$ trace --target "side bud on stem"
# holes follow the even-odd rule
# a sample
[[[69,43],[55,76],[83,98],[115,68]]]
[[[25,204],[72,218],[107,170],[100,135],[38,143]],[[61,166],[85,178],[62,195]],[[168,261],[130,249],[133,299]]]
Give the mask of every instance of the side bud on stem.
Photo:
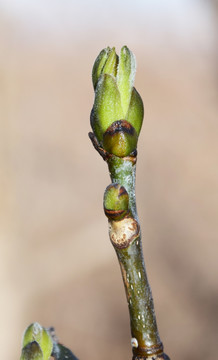
[[[121,220],[129,214],[129,199],[128,194],[125,188],[119,184],[115,183],[113,183],[108,186],[105,191],[104,198],[104,211],[109,220]]]
[[[20,360],[49,360],[52,353],[53,346],[53,342],[51,338],[46,329],[44,329],[41,325],[37,323],[33,323],[26,329],[23,338],[23,347],[21,356]]]
[[[105,214],[108,218],[109,224],[109,233],[110,239],[114,247],[118,249],[125,248],[138,236],[140,231],[138,222],[134,219],[129,208],[129,197],[125,187],[117,183],[113,183],[106,188],[104,196],[104,210]]]
[[[78,360],[71,350],[65,347],[64,345],[60,344],[56,335],[53,327],[47,328],[42,327],[39,323],[35,322],[26,328],[23,336],[22,351],[21,355],[20,360],[48,360],[52,357],[55,360]]]

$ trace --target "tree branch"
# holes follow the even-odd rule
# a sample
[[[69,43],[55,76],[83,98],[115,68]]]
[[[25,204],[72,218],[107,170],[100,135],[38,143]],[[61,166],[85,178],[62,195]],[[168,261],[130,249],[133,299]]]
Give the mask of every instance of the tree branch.
[[[107,187],[104,197],[104,210],[109,222],[109,235],[111,242],[115,249],[120,266],[128,304],[129,309],[131,332],[131,342],[133,354],[133,360],[158,359],[170,360],[167,355],[163,353],[163,347],[158,332],[151,290],[146,273],[142,248],[140,226],[137,214],[135,192],[135,180],[137,152],[136,148],[143,117],[143,106],[140,96],[133,87],[131,68],[135,67],[134,57],[128,48],[124,47],[115,65],[108,70],[107,61],[111,64],[112,50],[108,48],[104,50],[104,66],[98,67],[99,61],[99,56],[93,66],[95,95],[95,100],[91,115],[91,123],[93,131],[89,136],[95,148],[107,163],[112,183]],[[115,118],[118,114],[123,117]],[[118,76],[122,73],[122,79]]]

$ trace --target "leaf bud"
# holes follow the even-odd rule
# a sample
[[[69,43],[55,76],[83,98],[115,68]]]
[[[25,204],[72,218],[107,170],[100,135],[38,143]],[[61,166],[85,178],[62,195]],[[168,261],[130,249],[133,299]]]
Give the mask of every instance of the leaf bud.
[[[112,220],[116,221],[121,220],[126,216],[128,215],[129,211],[129,197],[127,192],[125,188],[119,184],[117,183],[112,183],[106,188],[104,196],[104,211],[106,216],[111,220]]]
[[[29,344],[36,342],[39,346],[42,352],[43,356],[42,360],[48,360],[50,357],[52,352],[53,346],[53,342],[50,335],[48,333],[46,329],[42,327],[39,323],[35,322],[36,323],[31,324],[25,331],[23,338],[23,349],[27,346],[29,345],[31,350],[32,348]],[[34,350],[35,348],[38,355],[39,351],[36,346],[32,346]]]
[[[105,131],[116,121],[123,119],[129,122],[135,129],[137,136],[139,136],[143,120],[144,112],[142,99],[134,87],[134,83],[136,68],[135,56],[125,45],[121,50],[119,58],[114,48],[106,48],[101,51],[94,64],[92,74],[93,85],[95,90],[95,98],[93,107],[91,113],[91,125],[94,133],[101,146],[102,144]]]

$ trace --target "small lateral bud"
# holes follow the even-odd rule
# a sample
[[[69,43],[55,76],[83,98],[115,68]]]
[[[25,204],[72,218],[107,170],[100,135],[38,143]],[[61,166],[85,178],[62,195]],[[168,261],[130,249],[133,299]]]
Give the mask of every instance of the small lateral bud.
[[[106,151],[110,153],[119,157],[124,157],[129,155],[136,149],[138,138],[137,134],[134,128],[130,123],[125,120],[119,120],[114,122],[113,122],[111,126],[107,129],[103,136],[103,146]]]
[[[115,183],[113,183],[107,187],[105,191],[104,198],[104,211],[106,216],[111,220],[118,220],[116,221],[123,219],[129,212],[129,197],[127,192],[125,188],[119,184]]]
[[[36,323],[31,324],[25,331],[23,338],[23,348],[24,348],[33,342],[36,342],[39,346],[41,350],[43,355],[42,360],[46,360],[50,359],[53,347],[53,342],[51,338],[46,329],[42,327],[39,323],[35,322]],[[33,347],[36,348],[36,347],[37,346]]]

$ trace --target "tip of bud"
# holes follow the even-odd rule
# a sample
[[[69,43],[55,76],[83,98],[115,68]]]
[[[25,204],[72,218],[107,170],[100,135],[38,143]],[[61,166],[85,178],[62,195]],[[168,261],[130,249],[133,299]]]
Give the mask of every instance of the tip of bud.
[[[50,357],[52,352],[53,346],[53,342],[51,338],[46,329],[42,327],[39,323],[36,322],[27,327],[27,328],[24,333],[23,338],[23,349],[24,349],[28,346],[29,346],[27,349],[31,348],[30,344],[36,342],[40,348],[42,352],[44,360],[48,360]],[[35,349],[36,347],[34,344],[33,348]]]
[[[118,69],[117,78],[118,89],[119,89],[121,96],[121,100],[123,108],[125,115],[127,114],[130,102],[132,90],[135,78],[136,68],[136,62],[135,57],[131,51],[129,50],[127,46],[125,46],[121,48],[121,52],[120,52]]]
[[[118,57],[115,50],[115,47],[112,48],[108,47],[101,51],[94,63],[92,73],[93,88],[96,89],[97,84],[102,74],[107,74],[112,75],[116,78],[118,59]]]

